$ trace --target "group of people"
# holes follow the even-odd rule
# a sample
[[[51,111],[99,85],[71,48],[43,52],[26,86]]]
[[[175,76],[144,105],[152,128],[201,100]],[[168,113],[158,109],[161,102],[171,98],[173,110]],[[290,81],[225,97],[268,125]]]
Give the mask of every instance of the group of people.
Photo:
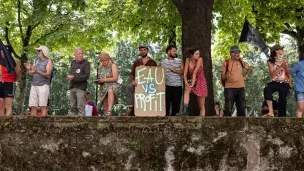
[[[186,58],[184,66],[183,60],[177,58],[177,47],[169,45],[166,49],[167,59],[161,61],[159,65],[163,67],[166,71],[165,79],[166,84],[166,88],[165,92],[166,96],[166,116],[187,115],[188,113],[189,94],[192,92],[197,96],[200,108],[200,115],[205,117],[205,99],[208,95],[206,80],[204,76],[203,63],[203,58],[200,57],[200,51],[196,48],[190,48],[185,51]],[[148,56],[149,48],[145,45],[140,45],[139,48],[141,58],[140,58],[134,62],[130,75],[130,84],[128,84],[126,89],[128,112],[124,115],[130,116],[134,116],[134,98],[135,88],[137,84],[135,80],[135,73],[136,67],[141,65],[150,66],[157,66],[156,62]],[[183,111],[179,114],[183,88],[182,90],[183,82],[185,83]]]
[[[262,117],[273,117],[275,113],[280,117],[286,117],[287,96],[289,92],[289,89],[293,87],[291,82],[292,74],[296,74],[296,79],[294,89],[296,93],[297,109],[296,116],[301,118],[304,108],[304,53],[300,54],[300,61],[293,66],[290,71],[288,64],[288,60],[281,57],[284,53],[283,47],[279,45],[275,45],[270,48],[270,57],[267,62],[269,74],[271,78],[271,80],[264,89],[264,97],[265,101],[263,107],[267,107],[267,111],[262,109],[263,113]],[[221,79],[225,88],[224,91],[225,101],[224,116],[231,116],[232,108],[236,102],[237,116],[246,116],[245,113],[246,103],[245,96],[244,83],[248,78],[251,72],[251,68],[247,63],[240,59],[240,53],[241,51],[238,46],[232,46],[230,49],[230,53],[231,59],[225,60],[221,68]],[[277,113],[274,109],[273,100],[274,102],[273,95],[277,91],[279,95],[278,103],[275,108],[277,107]],[[248,71],[244,77],[243,75],[243,68]]]
[[[177,58],[177,47],[169,45],[166,49],[167,59],[163,60],[158,64],[166,70],[166,116],[187,115],[188,113],[189,96],[191,92],[197,96],[201,116],[205,116],[205,99],[208,95],[207,83],[204,76],[203,59],[200,55],[199,49],[195,48],[186,49],[184,53],[185,60]],[[288,60],[280,57],[284,54],[283,46],[276,45],[270,48],[271,53],[268,62],[268,67],[269,73],[272,79],[264,89],[265,104],[268,110],[264,113],[263,117],[273,117],[275,113],[273,103],[273,93],[278,91],[279,95],[277,111],[279,117],[286,117],[286,110],[287,96],[291,87],[291,75],[296,74],[295,88],[297,103],[297,116],[301,118],[304,108],[304,55],[302,54],[299,62],[289,69]],[[225,60],[220,70],[221,74],[221,80],[224,87],[225,107],[221,111],[219,102],[215,104],[215,110],[217,115],[231,116],[234,104],[236,104],[237,116],[246,116],[245,111],[246,106],[245,93],[245,82],[250,75],[252,70],[248,64],[240,58],[240,50],[238,46],[232,46],[230,49],[230,58]],[[31,115],[37,115],[37,108],[41,109],[41,115],[46,117],[50,90],[50,80],[53,69],[53,63],[49,56],[49,49],[45,46],[36,47],[37,55],[33,65],[29,63],[24,63],[24,65],[32,77],[29,99],[29,103]],[[71,61],[70,72],[66,77],[70,82],[70,115],[75,116],[86,116],[86,104],[94,107],[92,115],[97,116],[97,110],[95,105],[88,100],[89,94],[87,91],[87,87],[91,69],[90,64],[84,57],[84,50],[78,47],[74,51],[75,60]],[[105,116],[111,116],[114,102],[117,100],[120,87],[118,67],[108,53],[104,52],[98,55],[101,63],[98,69],[98,77],[93,83],[100,85],[100,100]],[[12,99],[14,95],[14,82],[20,79],[20,66],[17,64],[15,68],[16,74],[10,74],[4,66],[0,66],[0,84],[1,88],[0,93],[0,115],[4,115],[5,110],[7,115],[11,115],[12,111]],[[150,66],[157,66],[157,63],[148,55],[149,49],[145,44],[138,47],[141,57],[134,62],[130,74],[130,83],[126,87],[127,102],[128,112],[123,114],[127,116],[134,116],[134,95],[137,84],[135,80],[135,75],[136,67],[141,65]],[[183,94],[183,107],[180,113],[182,95]],[[247,71],[243,75],[243,69]],[[185,85],[183,93],[183,84]]]

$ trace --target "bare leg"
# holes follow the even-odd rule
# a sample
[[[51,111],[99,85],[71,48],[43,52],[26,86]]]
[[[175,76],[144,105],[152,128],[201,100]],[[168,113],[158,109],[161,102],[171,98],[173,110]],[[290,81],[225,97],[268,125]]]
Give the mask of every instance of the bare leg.
[[[104,111],[104,115],[106,111],[108,111],[109,107],[108,109],[108,93],[104,98],[102,104],[103,109]]]
[[[13,101],[11,97],[7,97],[6,99],[5,97],[4,104],[5,102],[6,115],[9,116],[12,114],[12,101]]]
[[[272,103],[272,101],[270,100],[266,100],[267,105],[268,107],[269,113],[266,114],[267,117],[267,115],[270,116],[274,116],[273,108]]]
[[[186,86],[184,92],[184,104],[188,104],[189,102],[189,95],[191,91],[191,88]]]
[[[31,106],[31,116],[36,116],[37,114],[37,107],[35,106]]]
[[[42,108],[41,106],[41,111],[42,111],[41,115],[43,116],[47,116],[47,108],[48,107],[44,106]]]
[[[302,117],[302,114],[304,110],[304,101],[300,102],[297,102],[297,107],[296,116],[298,117]]]
[[[200,112],[200,116],[206,117],[205,116],[205,97],[198,97]]]
[[[109,90],[108,91],[108,110],[111,111],[112,111],[112,109],[114,101],[114,93],[112,89],[111,89]]]
[[[5,107],[4,102],[4,98],[0,98],[0,116],[4,116],[4,111]]]

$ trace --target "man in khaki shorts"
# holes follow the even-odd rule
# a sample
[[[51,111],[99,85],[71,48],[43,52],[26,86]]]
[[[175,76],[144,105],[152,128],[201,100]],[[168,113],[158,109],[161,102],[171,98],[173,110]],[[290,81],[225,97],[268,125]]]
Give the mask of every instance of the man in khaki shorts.
[[[37,107],[40,106],[42,111],[42,116],[46,116],[47,114],[47,106],[50,88],[49,89],[50,82],[50,78],[52,71],[53,67],[53,63],[52,62],[49,58],[49,49],[45,46],[41,46],[38,48],[36,48],[38,57],[36,58],[32,67],[30,63],[24,63],[25,66],[33,77],[32,81],[31,86],[29,101],[29,105],[31,108],[31,115],[36,116],[37,112]]]

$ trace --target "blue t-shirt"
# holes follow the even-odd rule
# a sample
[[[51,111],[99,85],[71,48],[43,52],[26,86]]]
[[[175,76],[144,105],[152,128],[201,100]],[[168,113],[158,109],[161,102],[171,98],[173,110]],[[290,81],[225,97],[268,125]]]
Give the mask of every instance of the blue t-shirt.
[[[297,63],[291,68],[290,73],[292,74],[296,74],[296,78],[294,86],[294,90],[297,92],[304,92],[304,60],[301,60],[301,61]]]

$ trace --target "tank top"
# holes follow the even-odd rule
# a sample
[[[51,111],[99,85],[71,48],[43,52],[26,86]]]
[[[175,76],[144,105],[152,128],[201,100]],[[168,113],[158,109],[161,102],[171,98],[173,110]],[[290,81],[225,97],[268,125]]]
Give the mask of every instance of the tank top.
[[[272,81],[279,82],[289,83],[289,79],[285,71],[286,70],[282,68],[281,67],[282,63],[276,62],[273,64],[273,69],[275,70],[279,68],[281,68],[281,69],[280,72],[279,72],[273,77]]]
[[[45,84],[49,85],[50,83],[50,79],[46,77],[36,74],[33,75],[32,85],[35,86],[41,86]],[[35,67],[37,71],[45,73],[47,71],[46,66],[47,68],[47,64],[49,60],[49,59],[42,60],[38,58],[37,58],[35,63]]]

